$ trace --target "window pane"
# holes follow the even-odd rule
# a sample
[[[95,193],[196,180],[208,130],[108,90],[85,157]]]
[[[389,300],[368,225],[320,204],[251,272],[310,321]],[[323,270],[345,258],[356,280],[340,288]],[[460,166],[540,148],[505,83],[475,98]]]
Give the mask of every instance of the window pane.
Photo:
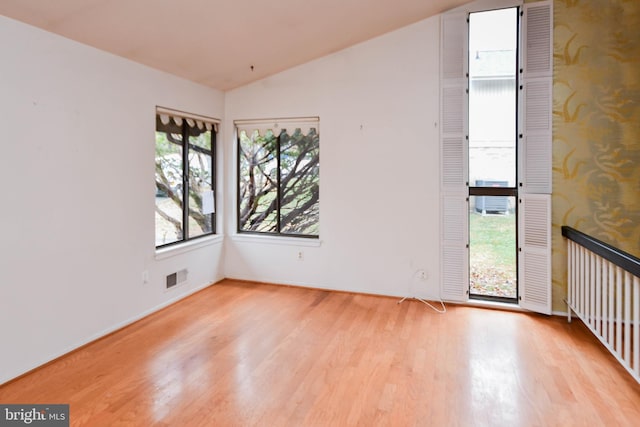
[[[189,135],[190,133],[189,144],[192,146],[198,147],[203,149],[211,153],[212,147],[212,132],[205,129],[200,129],[196,127],[189,127]]]
[[[516,165],[516,80],[517,8],[498,10],[470,14],[469,31],[469,169],[470,186],[486,186],[515,187]]]
[[[156,132],[156,154],[155,158],[156,182],[156,209],[155,222],[156,246],[167,244],[182,240],[183,236],[183,226],[182,219],[183,215],[182,204],[183,197],[182,144],[182,137],[180,133]]]
[[[505,196],[471,196],[470,201],[471,212],[469,218],[470,294],[474,295],[511,298],[517,298],[516,230],[515,197]]]
[[[256,131],[249,137],[244,130],[240,135],[239,153],[239,229],[243,231],[277,232],[277,150],[278,138],[270,130],[263,136]]]
[[[280,162],[281,176],[281,232],[288,234],[318,235],[319,219],[319,136],[313,128],[307,136],[303,135],[300,129],[296,129],[291,136],[284,132],[281,136]]]
[[[210,211],[205,213],[203,207],[203,200],[209,196],[212,189],[212,163],[211,140],[211,131],[202,132],[196,128],[189,128],[189,145],[189,216],[188,239],[213,232],[213,215]]]

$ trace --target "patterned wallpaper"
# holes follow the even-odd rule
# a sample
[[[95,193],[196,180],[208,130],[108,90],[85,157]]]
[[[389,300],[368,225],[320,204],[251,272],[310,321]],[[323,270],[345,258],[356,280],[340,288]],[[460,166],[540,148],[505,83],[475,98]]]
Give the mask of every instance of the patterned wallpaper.
[[[561,301],[566,295],[566,248],[560,230],[561,225],[569,225],[640,258],[640,0],[555,0],[554,5],[553,184],[553,311],[566,311],[566,305]]]

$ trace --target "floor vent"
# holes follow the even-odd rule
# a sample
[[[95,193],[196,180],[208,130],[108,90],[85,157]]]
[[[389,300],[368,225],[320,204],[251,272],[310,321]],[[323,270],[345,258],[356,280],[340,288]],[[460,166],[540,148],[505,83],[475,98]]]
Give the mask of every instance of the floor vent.
[[[187,279],[188,270],[186,269],[182,269],[177,272],[170,274],[166,276],[166,288],[168,289],[186,281]]]

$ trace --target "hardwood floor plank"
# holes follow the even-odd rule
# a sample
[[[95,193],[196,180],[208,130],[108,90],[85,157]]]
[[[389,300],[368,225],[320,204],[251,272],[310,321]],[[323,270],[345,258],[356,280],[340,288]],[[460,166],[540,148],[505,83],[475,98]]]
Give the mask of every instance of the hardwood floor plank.
[[[509,426],[636,425],[640,415],[640,387],[579,321],[568,324],[564,319],[451,305],[446,314],[439,314],[417,301],[399,303],[391,298],[226,280],[14,381],[0,387],[0,403],[70,403],[72,426],[360,426]]]

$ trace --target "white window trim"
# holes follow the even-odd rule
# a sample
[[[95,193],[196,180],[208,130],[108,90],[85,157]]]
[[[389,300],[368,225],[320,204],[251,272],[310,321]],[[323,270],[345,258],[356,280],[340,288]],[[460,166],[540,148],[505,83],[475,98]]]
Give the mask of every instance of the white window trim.
[[[168,108],[160,106],[156,106],[156,115],[163,115],[173,117],[177,117],[187,119],[191,119],[196,121],[200,121],[212,124],[218,133],[218,127],[222,120],[215,118],[187,112]]]
[[[250,136],[254,131],[258,131],[259,134],[263,135],[270,129],[275,134],[279,133],[279,130],[285,128],[292,126],[300,129],[306,136],[311,128],[316,129],[316,133],[320,135],[319,122],[319,116],[314,116],[312,117],[282,118],[247,120],[235,120],[234,124],[238,132],[244,131]]]
[[[474,2],[460,6],[449,11],[444,13],[457,12],[463,12],[468,13],[481,12],[489,10],[499,9],[503,9],[522,6],[525,2],[522,0],[476,0]]]
[[[155,250],[155,260],[160,260],[165,259],[205,247],[217,244],[222,244],[225,236],[220,234],[214,234],[206,237],[196,238],[192,240],[162,248]]]
[[[269,244],[293,246],[316,247],[320,247],[322,244],[322,240],[318,238],[292,237],[289,237],[281,235],[264,235],[247,232],[249,233],[237,233],[231,236],[231,240],[235,242],[248,243]]]

